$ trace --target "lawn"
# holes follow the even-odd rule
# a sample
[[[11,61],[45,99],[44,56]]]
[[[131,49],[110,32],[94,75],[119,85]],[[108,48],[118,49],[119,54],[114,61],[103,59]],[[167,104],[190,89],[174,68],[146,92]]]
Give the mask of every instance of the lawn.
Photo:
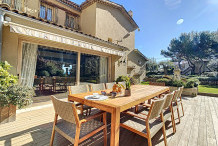
[[[141,82],[141,85],[149,85],[149,82]]]
[[[218,86],[208,85],[199,85],[199,87],[198,88],[200,93],[211,93],[218,94]]]

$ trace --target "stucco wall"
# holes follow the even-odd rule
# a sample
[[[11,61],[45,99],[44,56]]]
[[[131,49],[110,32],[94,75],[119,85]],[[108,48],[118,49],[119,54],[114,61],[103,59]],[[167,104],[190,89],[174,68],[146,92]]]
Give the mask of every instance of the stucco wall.
[[[17,74],[17,70],[18,54],[18,35],[13,33],[9,33],[9,27],[3,27],[3,32],[2,49],[2,61],[8,61],[9,64],[13,66],[10,71],[12,73],[15,75]]]
[[[82,11],[80,21],[81,31],[87,34],[92,34],[90,35],[96,36],[96,3],[83,10]]]
[[[145,64],[146,66],[146,60],[140,55],[136,52],[135,51],[131,51],[128,55],[128,61],[127,65],[130,67],[127,69],[127,74],[131,77],[133,77],[138,80],[138,82],[144,81],[142,80],[145,78],[146,74],[146,69]],[[140,75],[135,75],[138,73],[140,73]],[[130,68],[133,67],[135,68]]]
[[[66,13],[66,12],[60,9],[57,10],[58,23],[59,25],[63,25],[64,26],[65,25]]]
[[[38,0],[26,0],[24,7],[24,12],[29,14],[30,15],[37,17],[39,16],[40,6],[40,1]]]
[[[116,43],[121,40],[123,41],[118,43],[118,44],[126,47],[130,49],[134,49],[135,47],[135,33],[131,24],[127,18],[122,14],[120,10],[117,9],[100,3],[96,3],[97,8],[96,9],[96,36],[107,41],[108,41],[108,38],[112,38],[113,42],[114,43]],[[127,34],[129,33],[130,35]]]

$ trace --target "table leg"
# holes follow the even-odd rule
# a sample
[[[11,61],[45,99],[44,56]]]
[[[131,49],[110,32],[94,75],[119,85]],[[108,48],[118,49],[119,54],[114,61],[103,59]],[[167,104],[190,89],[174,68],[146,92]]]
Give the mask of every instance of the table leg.
[[[111,115],[111,135],[110,146],[119,146],[119,140],[120,124],[120,112],[119,108],[116,108]]]

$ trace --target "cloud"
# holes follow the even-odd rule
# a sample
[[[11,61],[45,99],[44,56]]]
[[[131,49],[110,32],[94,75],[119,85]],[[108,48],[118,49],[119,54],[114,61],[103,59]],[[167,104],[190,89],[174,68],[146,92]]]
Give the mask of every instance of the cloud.
[[[184,21],[184,19],[180,19],[177,21],[177,25],[179,25],[183,23]]]
[[[182,1],[183,0],[164,0],[165,5],[169,8],[171,9],[175,9],[179,7]]]

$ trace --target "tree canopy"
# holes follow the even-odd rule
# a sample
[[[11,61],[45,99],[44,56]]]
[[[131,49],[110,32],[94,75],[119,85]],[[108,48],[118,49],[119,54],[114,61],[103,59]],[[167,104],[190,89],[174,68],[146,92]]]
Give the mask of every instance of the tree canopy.
[[[181,68],[180,63],[182,60],[186,60],[191,68],[193,73],[197,62],[201,64],[200,70],[203,65],[205,60],[210,60],[218,57],[218,33],[216,32],[209,32],[205,31],[203,32],[199,32],[183,33],[177,38],[172,39],[167,50],[163,50],[161,51],[161,55],[166,56],[164,57],[170,58],[174,61],[178,62],[179,63],[179,67]]]

